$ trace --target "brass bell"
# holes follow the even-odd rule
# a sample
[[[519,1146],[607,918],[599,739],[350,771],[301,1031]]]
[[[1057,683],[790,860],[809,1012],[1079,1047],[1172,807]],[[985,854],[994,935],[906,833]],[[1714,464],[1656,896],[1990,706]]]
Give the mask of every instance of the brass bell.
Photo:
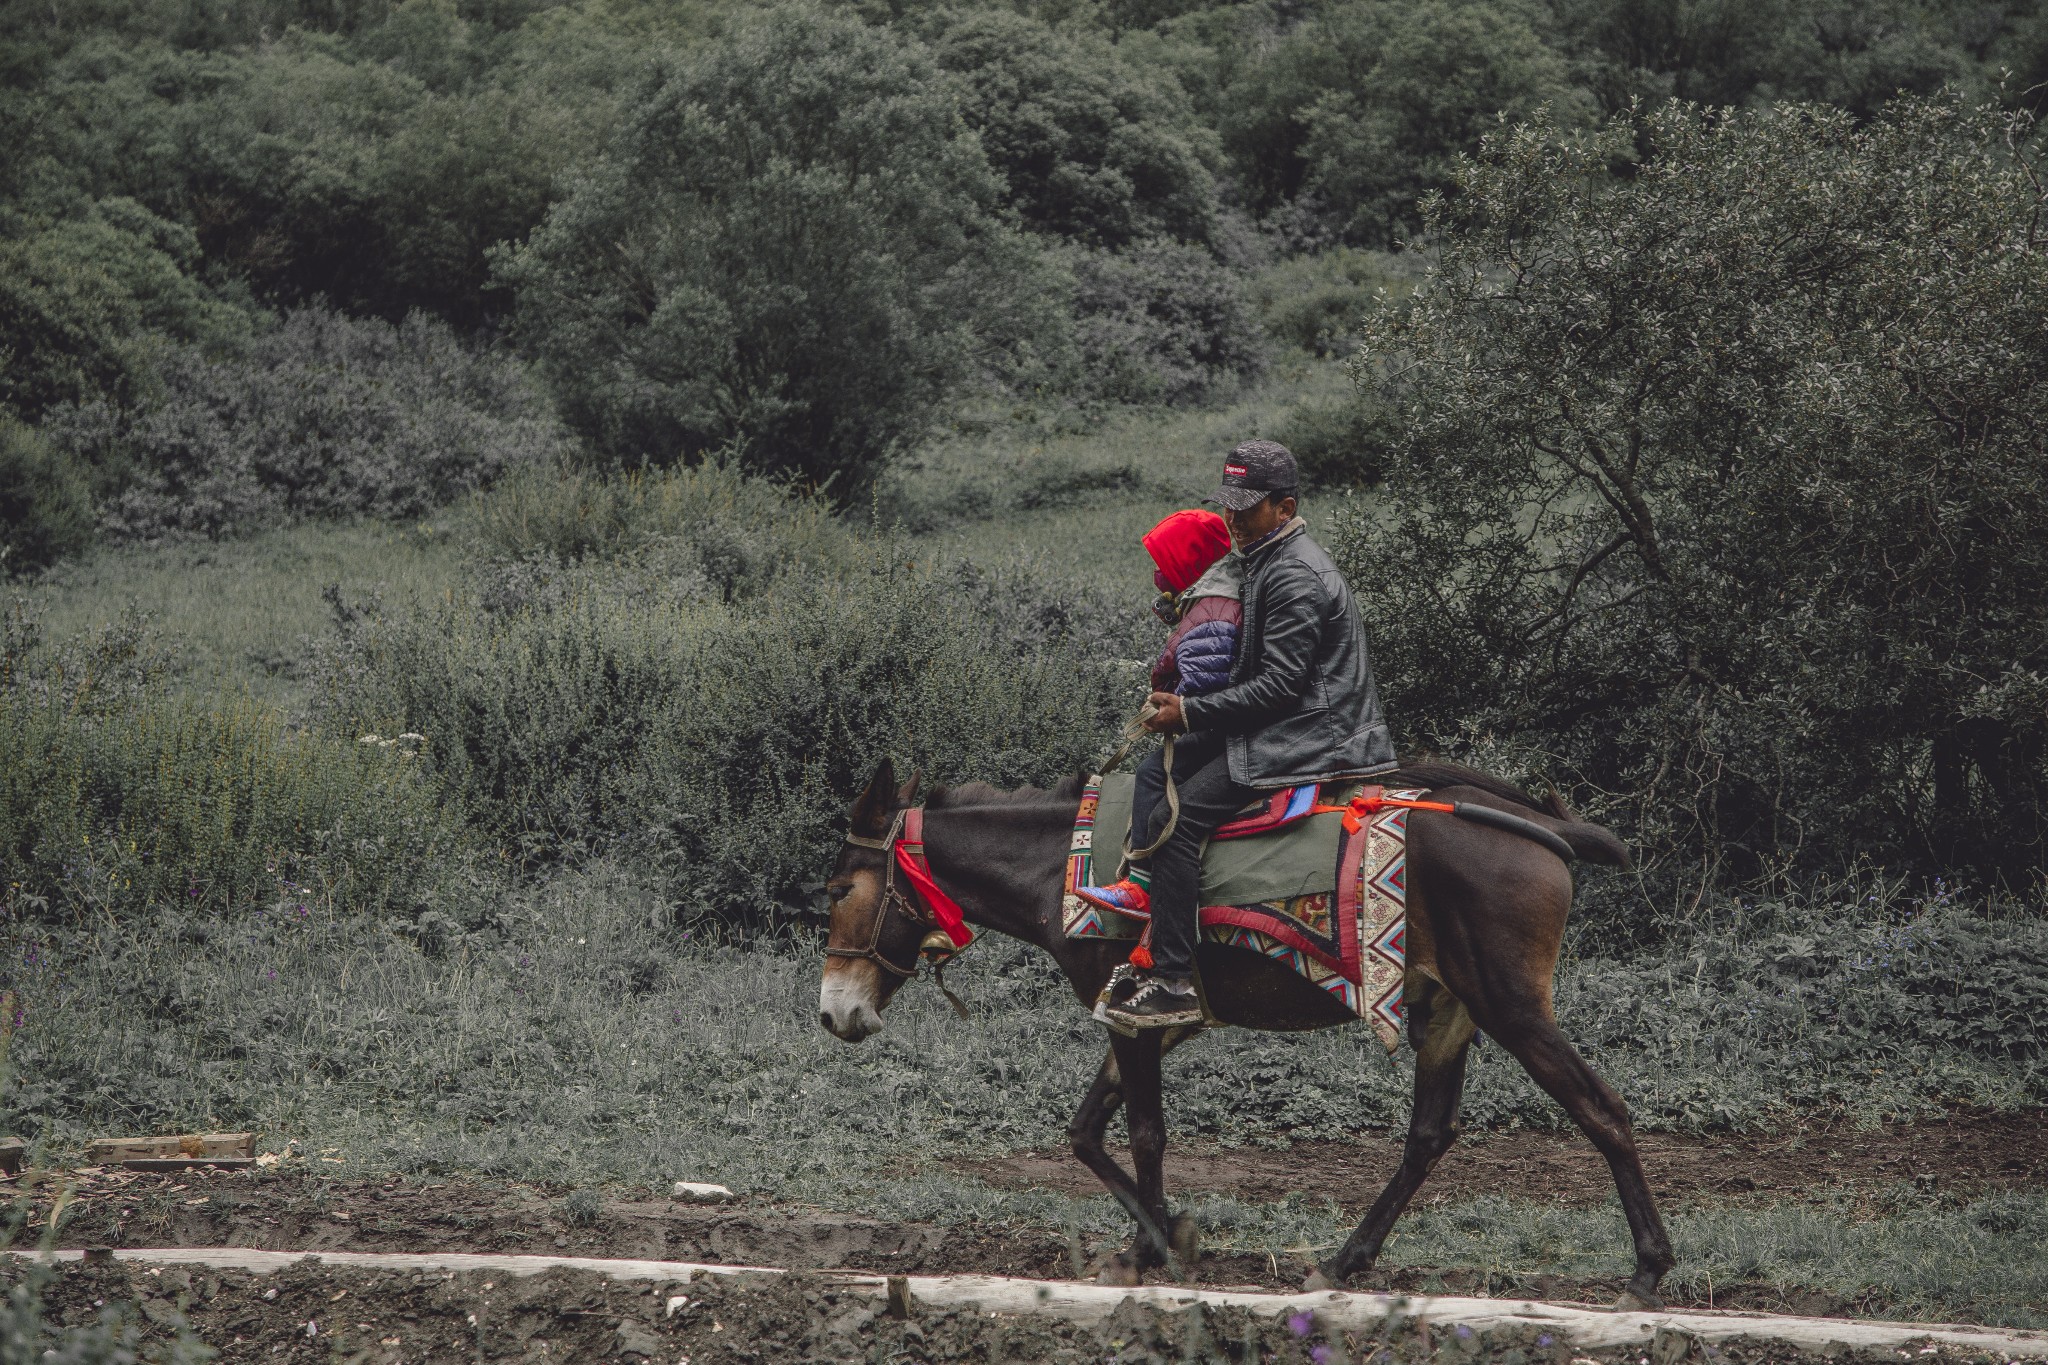
[[[924,936],[919,949],[920,955],[929,960],[939,961],[950,957],[957,951],[950,936],[946,932],[936,930]]]

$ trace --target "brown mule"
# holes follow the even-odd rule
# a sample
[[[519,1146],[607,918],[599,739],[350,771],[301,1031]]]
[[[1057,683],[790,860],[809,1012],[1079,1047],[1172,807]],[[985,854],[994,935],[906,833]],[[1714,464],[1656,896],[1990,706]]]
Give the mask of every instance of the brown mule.
[[[1310,1277],[1310,1287],[1337,1286],[1373,1265],[1394,1223],[1457,1133],[1468,1050],[1479,1028],[1511,1053],[1590,1139],[1609,1163],[1633,1237],[1637,1263],[1623,1302],[1658,1308],[1658,1283],[1676,1261],[1639,1159],[1625,1105],[1566,1040],[1552,1014],[1552,979],[1574,886],[1566,863],[1532,840],[1442,813],[1415,811],[1408,822],[1407,1031],[1417,1056],[1411,1125],[1401,1166],[1342,1248]],[[1034,945],[1053,955],[1083,1006],[1090,1006],[1129,945],[1065,937],[1060,906],[1070,828],[1080,794],[1078,780],[1055,790],[1004,792],[977,784],[935,791],[924,807],[924,850],[939,887],[960,905],[969,923]],[[913,967],[935,922],[903,877],[890,875],[884,848],[917,798],[916,778],[899,790],[886,760],[854,806],[850,836],[828,883],[832,916],[820,1000],[821,1024],[853,1043],[882,1028],[881,1013]],[[1074,1150],[1138,1223],[1135,1244],[1104,1269],[1104,1279],[1134,1284],[1145,1270],[1194,1253],[1192,1220],[1170,1217],[1163,1187],[1162,1056],[1199,1030],[1162,1030],[1109,1038],[1110,1051],[1068,1129]],[[1271,1031],[1301,1031],[1354,1021],[1347,1009],[1287,969],[1252,951],[1203,942],[1198,963],[1211,1012],[1225,1023]],[[1588,860],[1626,866],[1627,852],[1609,831],[1577,820],[1555,795],[1545,804],[1497,778],[1453,764],[1415,763],[1384,779],[1389,785],[1430,789],[1434,797],[1510,811],[1551,829]],[[1134,1172],[1125,1172],[1104,1146],[1107,1124],[1119,1105],[1126,1106]]]

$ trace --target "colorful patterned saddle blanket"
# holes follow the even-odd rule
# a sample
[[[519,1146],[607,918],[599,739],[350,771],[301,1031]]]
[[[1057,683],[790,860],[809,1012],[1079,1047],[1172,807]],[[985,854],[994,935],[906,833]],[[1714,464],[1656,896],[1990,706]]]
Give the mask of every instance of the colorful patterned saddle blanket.
[[[1357,783],[1320,790],[1312,786],[1278,792],[1222,827],[1204,852],[1199,930],[1204,941],[1261,953],[1284,964],[1370,1022],[1390,1052],[1397,1047],[1402,1020],[1402,981],[1405,964],[1406,809],[1391,807],[1346,827],[1342,805],[1360,790]],[[1115,774],[1091,778],[1084,788],[1073,830],[1063,896],[1063,924],[1068,937],[1137,940],[1145,928],[1145,917],[1110,909],[1082,896],[1081,887],[1105,885],[1119,875],[1132,802],[1133,776]],[[1389,796],[1420,797],[1420,791],[1385,792]]]

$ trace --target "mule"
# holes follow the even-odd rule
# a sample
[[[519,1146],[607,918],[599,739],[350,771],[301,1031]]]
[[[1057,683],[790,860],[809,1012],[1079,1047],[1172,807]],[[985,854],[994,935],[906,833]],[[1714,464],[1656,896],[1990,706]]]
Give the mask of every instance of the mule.
[[[1552,1013],[1552,978],[1574,889],[1563,859],[1532,840],[1442,813],[1417,810],[1409,815],[1405,995],[1408,1037],[1416,1057],[1412,1116],[1400,1166],[1339,1251],[1310,1274],[1308,1288],[1337,1287],[1373,1266],[1398,1216],[1456,1137],[1468,1054],[1479,1029],[1508,1051],[1567,1113],[1608,1162],[1631,1230],[1636,1264],[1621,1303],[1661,1308],[1657,1285],[1676,1260],[1643,1171],[1625,1104],[1564,1037]],[[1066,859],[1082,783],[1077,778],[1054,790],[1001,791],[978,783],[934,791],[924,804],[923,837],[931,875],[975,927],[1021,940],[1052,955],[1084,1008],[1090,1007],[1131,944],[1065,936],[1061,908]],[[857,1042],[879,1030],[889,1001],[915,970],[926,936],[936,927],[928,907],[888,865],[903,813],[917,803],[917,778],[899,788],[886,760],[853,806],[850,835],[829,878],[830,928],[820,996],[820,1023],[843,1041]],[[1136,1284],[1149,1269],[1192,1258],[1199,1236],[1190,1218],[1170,1216],[1163,1184],[1162,1056],[1200,1029],[1109,1033],[1109,1052],[1068,1128],[1073,1150],[1136,1221],[1136,1240],[1101,1268],[1105,1282]],[[1261,1030],[1302,1031],[1357,1021],[1334,997],[1257,952],[1203,941],[1197,960],[1210,1013],[1223,1023]],[[1608,830],[1578,820],[1557,796],[1541,801],[1495,777],[1453,764],[1415,763],[1384,779],[1389,786],[1428,788],[1434,799],[1493,806],[1548,827],[1587,860],[1626,867],[1628,852]],[[1104,1145],[1107,1125],[1120,1104],[1126,1109],[1133,1170],[1125,1171]]]

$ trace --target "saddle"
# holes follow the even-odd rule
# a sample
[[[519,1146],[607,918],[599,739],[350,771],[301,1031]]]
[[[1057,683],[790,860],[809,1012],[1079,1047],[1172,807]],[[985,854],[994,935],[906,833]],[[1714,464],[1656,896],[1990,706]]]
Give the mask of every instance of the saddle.
[[[1289,788],[1264,797],[1219,829],[1204,850],[1199,913],[1201,940],[1263,954],[1335,996],[1357,1017],[1369,1019],[1390,1051],[1397,1047],[1402,1020],[1401,991],[1405,960],[1405,880],[1406,808],[1387,808],[1362,819],[1346,813],[1356,795],[1420,796],[1352,784]],[[1126,773],[1091,778],[1083,792],[1074,823],[1063,898],[1063,926],[1068,937],[1138,941],[1148,916],[1106,906],[1082,894],[1083,888],[1115,881],[1130,813],[1134,778]]]

